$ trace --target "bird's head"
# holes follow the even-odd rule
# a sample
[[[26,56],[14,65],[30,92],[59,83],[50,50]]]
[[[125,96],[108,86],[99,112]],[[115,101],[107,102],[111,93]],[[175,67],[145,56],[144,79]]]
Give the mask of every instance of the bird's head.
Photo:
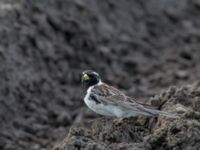
[[[89,88],[91,86],[97,85],[97,84],[101,82],[101,80],[99,74],[97,72],[90,70],[85,70],[87,71],[83,71],[82,74],[82,82],[83,86],[86,86],[84,87]]]

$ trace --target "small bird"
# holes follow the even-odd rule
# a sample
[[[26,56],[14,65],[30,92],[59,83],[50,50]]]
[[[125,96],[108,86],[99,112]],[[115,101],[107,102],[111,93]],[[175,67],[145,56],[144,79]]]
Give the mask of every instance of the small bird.
[[[95,112],[101,115],[108,116],[112,117],[125,118],[142,115],[155,117],[159,115],[165,116],[173,118],[177,118],[178,117],[170,113],[154,109],[148,105],[137,103],[134,99],[130,97],[125,95],[124,93],[117,89],[107,84],[102,82],[100,77],[98,73],[94,71],[90,70],[85,70],[87,71],[82,72],[82,83],[85,88],[86,86],[87,92],[84,98],[84,101],[89,108]]]

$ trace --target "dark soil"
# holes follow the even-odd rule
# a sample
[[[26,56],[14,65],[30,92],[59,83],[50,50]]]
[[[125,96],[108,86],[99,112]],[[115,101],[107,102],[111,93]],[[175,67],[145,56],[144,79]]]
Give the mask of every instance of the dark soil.
[[[124,119],[120,124],[116,124],[115,120],[107,119],[96,119],[95,121],[91,121],[90,124],[84,125],[75,126],[71,127],[67,137],[57,150],[75,150],[79,149],[92,150],[117,150],[115,149],[122,150],[159,150],[171,149],[176,150],[196,150],[200,148],[200,110],[199,106],[200,102],[200,83],[195,85],[179,88],[171,88],[164,92],[162,92],[160,96],[156,96],[151,99],[152,105],[161,106],[162,110],[168,110],[181,113],[178,119],[162,117],[155,118],[139,117]]]
[[[0,0],[0,149],[11,150],[27,150],[49,149],[61,142],[67,134],[68,141],[61,146],[69,149],[87,147],[103,149],[109,145],[110,149],[120,146],[127,148],[155,149],[161,143],[160,149],[168,148],[181,149],[197,148],[199,141],[197,137],[199,133],[199,89],[198,84],[190,88],[174,89],[173,93],[165,92],[170,97],[175,97],[160,109],[174,110],[177,103],[191,109],[188,114],[184,113],[181,120],[172,120],[160,118],[152,121],[147,120],[140,129],[136,129],[138,122],[137,117],[133,124],[127,123],[116,127],[112,124],[112,120],[102,119],[93,120],[100,117],[87,109],[83,102],[83,95],[80,83],[80,73],[86,69],[93,69],[100,73],[104,81],[125,91],[125,93],[138,99],[144,101],[173,85],[180,86],[199,80],[200,70],[200,2],[196,0],[147,0],[118,1],[112,0],[14,0]],[[70,125],[75,126],[80,123],[85,124],[80,128],[73,127],[69,130]],[[161,96],[162,101],[168,101],[168,98]],[[161,100],[156,100],[154,106]],[[83,127],[89,124],[87,130]],[[188,137],[181,135],[187,133]],[[114,132],[116,128],[118,132]]]

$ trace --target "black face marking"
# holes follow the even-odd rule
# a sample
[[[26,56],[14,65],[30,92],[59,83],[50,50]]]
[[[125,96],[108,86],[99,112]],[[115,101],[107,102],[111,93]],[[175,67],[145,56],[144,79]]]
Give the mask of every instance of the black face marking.
[[[100,80],[99,74],[93,71],[89,70],[85,71],[82,73],[82,84],[87,88],[94,85],[98,84]],[[87,75],[88,77],[86,80],[84,77],[84,75]]]

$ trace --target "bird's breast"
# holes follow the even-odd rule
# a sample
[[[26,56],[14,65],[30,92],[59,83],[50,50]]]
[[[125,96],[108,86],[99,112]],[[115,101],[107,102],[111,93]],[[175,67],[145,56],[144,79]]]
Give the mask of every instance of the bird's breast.
[[[85,104],[92,110],[97,113],[102,115],[109,116],[114,116],[108,107],[109,107],[109,106],[99,103],[98,104],[95,100],[91,99],[92,98],[88,95],[86,95],[84,99]]]
[[[97,113],[105,116],[114,116],[119,117],[123,116],[124,112],[119,108],[115,106],[108,104],[104,104],[97,102],[94,100],[92,98],[90,94],[91,93],[87,93],[87,94],[84,99],[85,104],[92,110]]]

